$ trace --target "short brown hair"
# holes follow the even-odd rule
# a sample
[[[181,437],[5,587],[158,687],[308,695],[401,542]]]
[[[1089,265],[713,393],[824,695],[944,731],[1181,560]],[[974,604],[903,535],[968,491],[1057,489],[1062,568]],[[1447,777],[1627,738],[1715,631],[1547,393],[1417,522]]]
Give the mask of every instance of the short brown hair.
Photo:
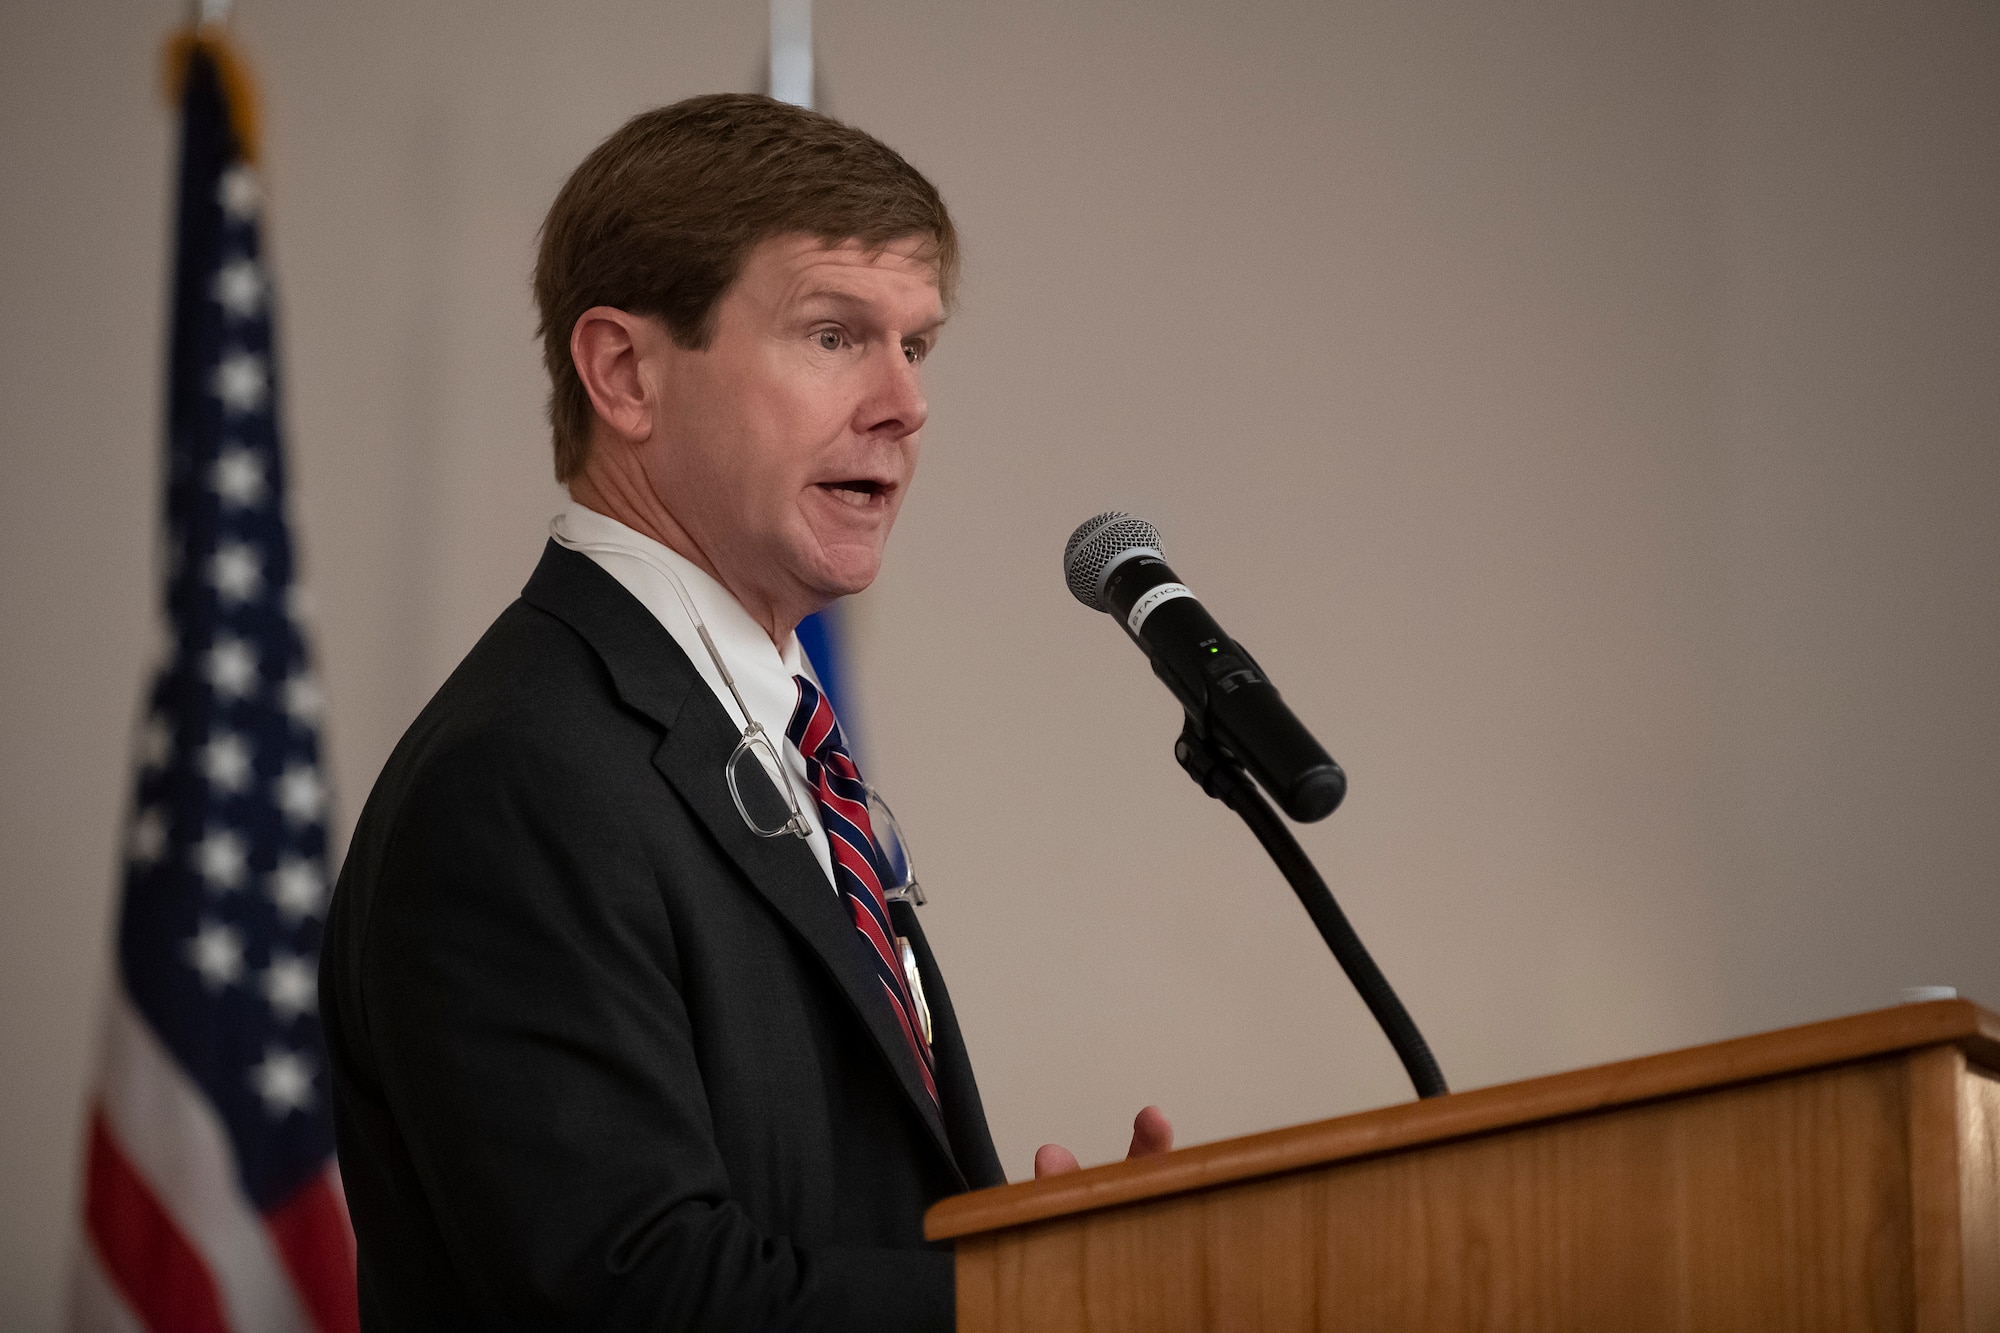
[[[681,347],[705,348],[713,335],[716,308],[755,245],[782,234],[810,234],[831,243],[853,240],[875,249],[909,237],[925,237],[945,304],[951,303],[959,267],[956,231],[937,189],[900,155],[870,135],[822,114],[760,96],[724,94],[695,97],[636,116],[594,150],[563,185],[543,224],[534,278],[545,364],[552,382],[549,406],[558,482],[580,473],[588,454],[593,410],[569,353],[571,332],[583,311],[601,304],[660,319]]]

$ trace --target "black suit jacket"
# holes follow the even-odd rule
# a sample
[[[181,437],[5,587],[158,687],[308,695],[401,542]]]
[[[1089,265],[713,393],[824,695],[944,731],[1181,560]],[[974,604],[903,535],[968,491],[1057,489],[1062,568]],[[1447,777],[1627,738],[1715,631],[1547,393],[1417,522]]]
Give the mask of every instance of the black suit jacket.
[[[803,841],[755,837],[732,804],[722,769],[740,734],[674,640],[639,602],[590,559],[551,543],[521,598],[504,612],[403,737],[364,808],[331,908],[321,979],[341,1166],[357,1235],[363,1325],[368,1329],[949,1329],[954,1321],[951,1255],[922,1241],[921,1213],[939,1197],[1004,1181],[944,982],[908,908],[898,922],[915,944],[932,1008],[942,1116],[932,1103],[843,907]]]

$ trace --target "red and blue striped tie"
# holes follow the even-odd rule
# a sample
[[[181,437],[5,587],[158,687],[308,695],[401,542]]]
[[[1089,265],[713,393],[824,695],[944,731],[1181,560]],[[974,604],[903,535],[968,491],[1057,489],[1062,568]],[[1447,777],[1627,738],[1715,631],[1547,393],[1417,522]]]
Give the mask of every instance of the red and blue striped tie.
[[[938,1101],[933,1053],[921,1034],[900,959],[885,892],[886,861],[876,841],[868,811],[867,788],[847,750],[830,702],[810,680],[797,676],[799,698],[785,734],[805,759],[806,771],[828,839],[836,884],[934,1103]]]

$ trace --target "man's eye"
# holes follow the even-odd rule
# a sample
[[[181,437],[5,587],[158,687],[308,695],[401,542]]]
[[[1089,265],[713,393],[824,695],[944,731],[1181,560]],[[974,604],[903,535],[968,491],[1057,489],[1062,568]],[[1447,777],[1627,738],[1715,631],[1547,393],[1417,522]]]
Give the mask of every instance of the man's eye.
[[[842,344],[841,334],[835,330],[823,330],[816,336],[819,344],[825,351],[838,351]]]
[[[905,342],[904,351],[909,364],[921,364],[925,358],[928,350],[926,346],[919,342]]]

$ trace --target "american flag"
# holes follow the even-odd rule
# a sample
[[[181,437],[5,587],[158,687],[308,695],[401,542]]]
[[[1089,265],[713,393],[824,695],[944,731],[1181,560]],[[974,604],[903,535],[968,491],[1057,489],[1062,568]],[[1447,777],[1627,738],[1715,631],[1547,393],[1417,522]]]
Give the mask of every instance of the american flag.
[[[298,610],[278,426],[271,283],[260,253],[260,201],[246,91],[230,50],[210,31],[181,39],[183,128],[168,389],[164,602],[170,642],[141,717],[103,1068],[87,1126],[82,1246],[72,1315],[76,1330],[222,1331],[351,1330],[357,1327],[353,1243],[335,1168],[325,1061],[315,1004],[318,949],[328,885],[327,791],[319,758],[319,700]]]

